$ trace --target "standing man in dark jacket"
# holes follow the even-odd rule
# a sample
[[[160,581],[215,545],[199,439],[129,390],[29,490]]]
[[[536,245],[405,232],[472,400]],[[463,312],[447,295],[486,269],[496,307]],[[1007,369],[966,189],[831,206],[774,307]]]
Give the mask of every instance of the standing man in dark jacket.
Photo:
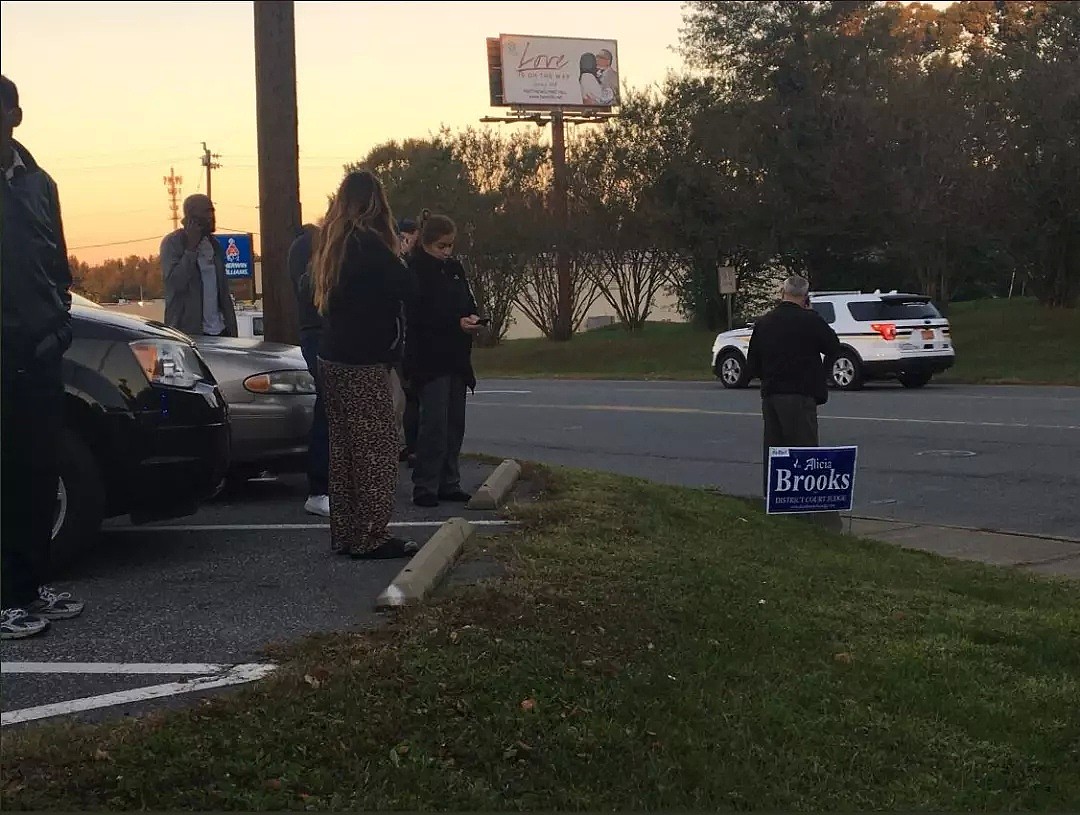
[[[822,356],[829,363],[840,353],[840,343],[834,331],[810,306],[808,280],[794,275],[784,282],[781,303],[756,323],[749,344],[747,363],[751,378],[760,378],[764,424],[763,481],[767,495],[770,447],[819,447],[817,407],[827,401],[826,369]]]
[[[49,556],[59,483],[59,439],[63,431],[63,402],[62,357],[71,343],[70,311],[72,282],[56,185],[24,146],[13,139],[13,129],[23,122],[16,85],[0,75],[2,187],[2,359],[0,369],[2,375],[0,477],[2,488],[0,547],[2,553],[2,597],[0,601],[0,639],[25,638],[45,631],[52,620],[73,618],[83,611],[83,603],[44,584],[50,572]]]
[[[314,304],[311,275],[307,273],[319,227],[307,223],[289,248],[287,264],[297,297],[301,349],[309,370],[316,383],[316,399],[309,443],[308,470],[309,496],[304,507],[308,513],[330,518],[328,474],[329,468],[329,435],[323,390],[318,369],[319,344],[323,331],[323,319]]]
[[[216,226],[215,211],[211,200],[206,195],[192,195],[185,199],[183,206],[183,227],[164,238],[160,248],[160,259],[164,281],[166,324],[190,336],[219,336],[236,337],[238,333],[236,315],[226,275],[223,249],[213,236]]]

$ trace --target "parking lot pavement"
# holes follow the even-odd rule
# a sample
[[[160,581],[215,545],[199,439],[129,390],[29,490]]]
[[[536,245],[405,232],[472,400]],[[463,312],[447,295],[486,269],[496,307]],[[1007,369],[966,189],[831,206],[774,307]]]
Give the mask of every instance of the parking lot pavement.
[[[266,662],[265,647],[296,640],[311,633],[353,629],[378,623],[373,601],[401,569],[405,561],[355,561],[330,553],[328,520],[305,514],[306,484],[301,476],[253,484],[204,507],[194,516],[169,523],[135,528],[124,522],[107,524],[98,543],[56,581],[73,589],[88,604],[85,614],[74,620],[55,623],[46,635],[21,641],[3,641],[0,652],[5,668],[1,680],[4,712],[184,679],[163,673],[141,676],[97,674],[12,673],[11,663],[169,663],[209,663],[226,665]],[[424,511],[411,506],[408,471],[403,467],[394,522],[412,525],[394,530],[423,544],[447,517],[494,521],[495,513],[470,511],[457,504]],[[473,491],[491,473],[492,466],[463,461],[463,488]]]

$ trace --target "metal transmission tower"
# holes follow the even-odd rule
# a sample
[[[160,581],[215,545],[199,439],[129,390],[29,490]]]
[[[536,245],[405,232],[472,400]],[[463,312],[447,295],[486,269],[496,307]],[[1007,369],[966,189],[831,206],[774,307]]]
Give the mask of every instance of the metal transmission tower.
[[[181,192],[182,177],[175,175],[174,168],[170,167],[170,175],[162,178],[169,194],[171,218],[174,230],[179,229],[179,200]]]

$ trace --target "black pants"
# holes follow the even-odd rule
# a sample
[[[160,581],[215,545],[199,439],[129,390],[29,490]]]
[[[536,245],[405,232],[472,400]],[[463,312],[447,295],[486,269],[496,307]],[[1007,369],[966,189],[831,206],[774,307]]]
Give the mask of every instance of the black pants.
[[[328,495],[329,447],[329,432],[326,412],[325,387],[319,374],[318,355],[319,343],[321,331],[317,329],[310,329],[301,332],[300,338],[302,352],[311,375],[315,378],[317,391],[312,424],[309,441],[308,472],[309,495]]]
[[[406,402],[403,424],[406,450],[412,455],[416,450],[419,427],[419,397],[415,389],[411,386],[405,388]]]
[[[459,376],[443,376],[427,382],[418,387],[419,414],[415,465],[412,474],[415,497],[460,491],[459,456],[464,437],[467,387],[465,380]]]
[[[2,554],[2,593],[0,604],[3,608],[22,608],[38,597],[38,588],[49,578],[51,534],[57,503],[60,435],[63,431],[63,390],[61,361],[36,362],[27,373],[18,373],[15,365],[3,360],[0,426],[3,447],[0,451],[0,484],[2,488],[2,507],[0,511],[0,550]]]
[[[769,447],[818,447],[819,442],[816,400],[812,397],[784,394],[766,396],[762,400],[762,411],[764,422],[763,471],[762,481],[763,495],[767,495],[768,483]]]

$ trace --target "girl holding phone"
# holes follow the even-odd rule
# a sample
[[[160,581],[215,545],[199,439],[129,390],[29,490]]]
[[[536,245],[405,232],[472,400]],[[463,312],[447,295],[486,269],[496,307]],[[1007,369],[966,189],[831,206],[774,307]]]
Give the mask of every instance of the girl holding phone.
[[[418,395],[419,415],[415,465],[413,469],[413,502],[419,507],[435,507],[442,501],[466,503],[472,497],[461,488],[459,460],[465,429],[466,391],[475,388],[476,381],[471,362],[472,340],[487,321],[481,319],[463,267],[453,255],[457,229],[451,218],[425,212],[421,220],[418,237],[409,254],[409,266],[417,277],[418,293],[408,306],[404,367],[407,379]]]

